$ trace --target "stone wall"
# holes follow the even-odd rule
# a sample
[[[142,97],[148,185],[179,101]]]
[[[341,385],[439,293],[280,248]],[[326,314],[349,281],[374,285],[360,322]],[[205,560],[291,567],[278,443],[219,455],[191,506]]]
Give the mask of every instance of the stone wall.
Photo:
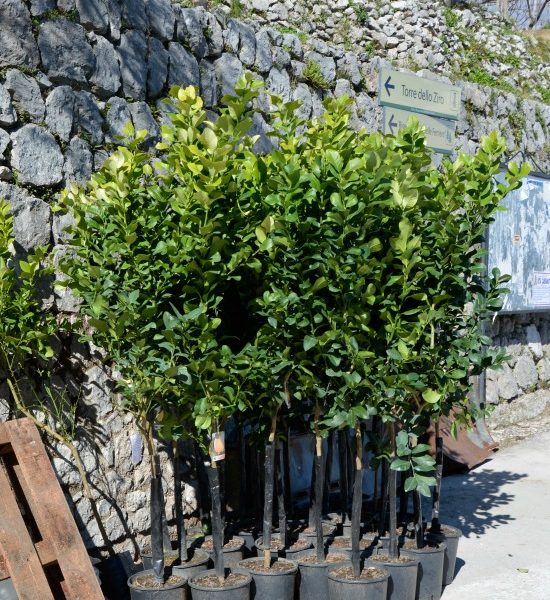
[[[219,5],[214,11],[157,0],[0,0],[0,195],[13,204],[17,253],[23,254],[40,243],[63,247],[65,221],[50,210],[51,199],[69,182],[84,183],[118,141],[126,123],[149,130],[148,146],[154,146],[164,114],[159,100],[172,84],[199,86],[207,107],[213,108],[246,69],[265,80],[267,90],[302,101],[301,113],[306,117],[321,114],[323,97],[346,94],[353,98],[353,125],[372,131],[381,129],[382,112],[377,103],[378,69],[401,59],[401,43],[416,48],[420,64],[445,73],[438,57],[442,10],[434,3],[414,13],[412,2],[378,3],[366,20],[343,0],[287,3],[252,0],[246,22],[231,18],[232,9]],[[134,430],[131,419],[112,406],[108,370],[102,364],[100,351],[73,340],[62,340],[57,351],[65,356],[67,368],[56,375],[56,384],[78,402],[85,425],[79,430],[79,444],[99,499],[100,513],[117,550],[132,548],[131,539],[139,541],[149,527],[146,461],[131,462],[130,441]],[[475,151],[481,136],[496,128],[506,136],[510,155],[531,160],[540,171],[550,173],[550,105],[463,81],[463,106],[457,127],[458,143],[465,151]],[[511,346],[514,358],[504,373],[488,375],[488,401],[498,404],[493,419],[498,426],[498,418],[526,403],[540,405],[547,392],[534,392],[550,379],[550,341],[537,342],[537,334],[546,340],[550,325],[543,317],[507,318],[498,320],[495,343]],[[71,498],[88,546],[101,546],[102,542],[88,502],[82,497],[77,475],[62,447],[52,447],[55,467]],[[338,38],[325,14],[318,14],[317,6],[333,8],[330,19],[353,18],[359,47]],[[76,309],[71,296],[58,290],[46,301],[56,312],[70,314]],[[9,417],[5,389],[0,386],[0,420]],[[189,511],[195,508],[195,487],[189,484],[184,493]],[[307,21],[303,32],[290,30],[306,13],[320,17]],[[258,113],[253,133],[265,134],[265,119]],[[418,20],[400,26],[405,9]],[[270,148],[268,139],[264,134],[257,145],[259,150]],[[171,476],[171,464],[163,453],[166,479]],[[170,515],[174,499],[168,489],[167,506]],[[313,76],[312,64],[317,63],[322,78]],[[433,73],[423,70],[419,75],[433,78]],[[268,107],[264,96],[258,107]]]

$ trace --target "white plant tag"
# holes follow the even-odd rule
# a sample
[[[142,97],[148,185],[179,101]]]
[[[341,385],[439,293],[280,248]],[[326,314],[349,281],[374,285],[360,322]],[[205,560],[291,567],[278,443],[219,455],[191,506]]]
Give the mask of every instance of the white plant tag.
[[[133,433],[130,437],[131,451],[131,460],[134,465],[136,465],[140,463],[142,459],[143,446],[143,442],[141,434],[137,433]]]

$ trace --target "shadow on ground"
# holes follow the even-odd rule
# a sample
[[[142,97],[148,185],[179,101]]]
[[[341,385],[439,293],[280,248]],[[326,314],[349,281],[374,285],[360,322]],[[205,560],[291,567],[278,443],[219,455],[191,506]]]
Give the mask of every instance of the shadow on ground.
[[[527,475],[508,471],[495,471],[485,468],[483,470],[445,477],[442,484],[441,511],[442,522],[462,529],[464,537],[479,536],[487,531],[507,524],[516,519],[506,512],[505,507],[513,500],[514,495],[506,491],[502,491],[502,488],[527,477]]]

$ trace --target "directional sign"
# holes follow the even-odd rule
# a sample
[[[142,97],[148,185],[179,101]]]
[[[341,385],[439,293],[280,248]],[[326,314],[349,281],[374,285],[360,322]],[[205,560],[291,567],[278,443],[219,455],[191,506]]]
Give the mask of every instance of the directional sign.
[[[418,114],[399,109],[384,107],[384,133],[390,133],[394,135],[401,129],[405,127],[410,117],[414,116],[419,119],[420,124],[426,127],[426,145],[440,153],[449,154],[455,150],[455,122],[422,114]]]
[[[450,119],[458,120],[460,111],[461,91],[459,87],[384,68],[380,70],[379,105],[406,109],[416,112]]]

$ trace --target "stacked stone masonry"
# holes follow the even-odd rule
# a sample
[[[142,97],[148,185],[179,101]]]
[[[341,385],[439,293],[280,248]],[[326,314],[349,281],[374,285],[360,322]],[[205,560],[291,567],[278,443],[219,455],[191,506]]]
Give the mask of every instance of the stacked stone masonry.
[[[346,95],[353,99],[353,125],[370,131],[381,130],[382,114],[377,101],[378,73],[381,66],[413,66],[404,60],[414,48],[416,60],[420,76],[446,79],[449,51],[441,58],[438,51],[444,37],[452,54],[452,32],[443,26],[441,6],[421,0],[364,4],[362,10],[347,0],[288,2],[245,0],[243,20],[232,18],[232,10],[218,2],[216,7],[191,6],[159,0],[0,0],[0,196],[10,201],[13,210],[17,252],[23,255],[40,243],[64,248],[66,219],[51,212],[50,201],[66,184],[83,184],[120,140],[127,123],[149,132],[144,145],[152,149],[159,136],[164,107],[160,101],[171,85],[198,85],[208,107],[214,109],[223,94],[230,92],[241,74],[249,70],[265,81],[267,91],[303,102],[299,112],[305,117],[322,115],[324,97]],[[132,549],[131,536],[139,542],[149,526],[146,460],[135,466],[130,459],[131,418],[112,406],[108,372],[101,362],[101,351],[73,340],[69,349],[69,368],[56,383],[81,401],[83,413],[93,425],[94,444],[86,434],[78,441],[95,488],[108,534],[118,550]],[[521,421],[546,410],[550,393],[550,319],[532,316],[498,318],[494,343],[507,346],[513,357],[503,372],[487,374],[487,400],[496,406],[494,422],[498,429],[510,417]],[[496,128],[506,136],[510,157],[529,160],[542,172],[550,173],[550,105],[461,81],[463,106],[457,128],[458,146],[468,152],[475,151],[482,136]],[[55,467],[71,498],[88,546],[101,546],[101,538],[66,451],[61,447],[52,447]],[[45,302],[59,313],[73,313],[77,306],[69,293],[57,290]],[[254,133],[261,135],[256,148],[261,152],[270,148],[265,121],[259,113],[254,121]],[[9,418],[5,387],[0,387],[0,420]],[[196,506],[194,486],[188,485],[183,496],[190,512]],[[319,65],[324,85],[312,81],[307,68],[313,62]],[[163,454],[167,482],[171,474],[170,463]],[[260,109],[269,110],[265,93],[258,103]],[[345,40],[338,29],[343,24],[351,30]],[[170,516],[174,497],[167,493],[167,509]],[[478,19],[469,11],[463,11],[460,19]],[[515,115],[521,115],[522,128],[517,129]],[[547,77],[548,65],[538,76]]]

